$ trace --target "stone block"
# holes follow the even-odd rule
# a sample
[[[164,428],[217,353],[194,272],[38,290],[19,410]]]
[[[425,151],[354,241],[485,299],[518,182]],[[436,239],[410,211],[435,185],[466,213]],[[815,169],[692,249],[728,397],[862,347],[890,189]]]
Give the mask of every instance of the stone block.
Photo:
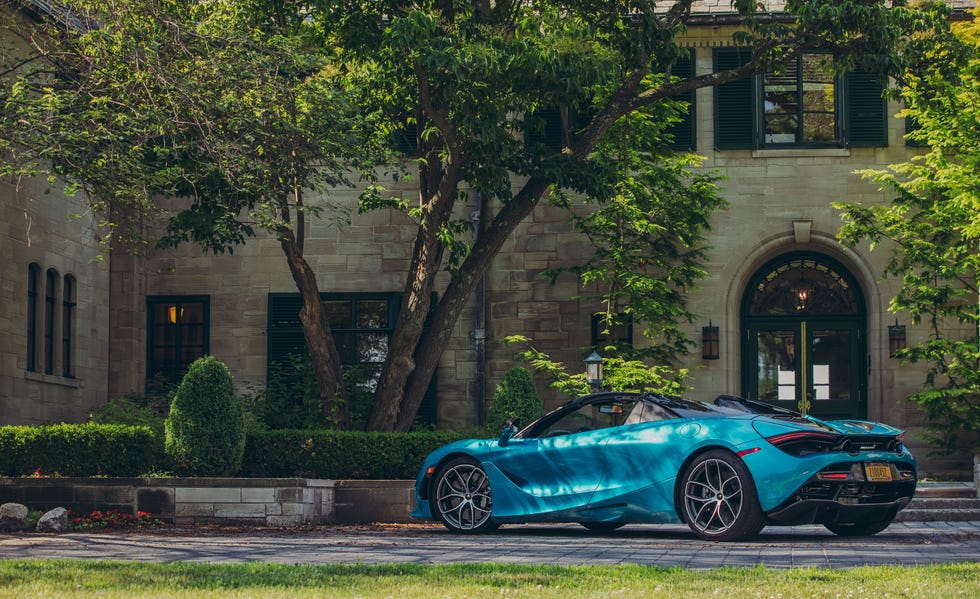
[[[276,501],[276,489],[272,488],[243,488],[241,491],[241,498],[243,503],[271,503]]]
[[[213,515],[218,518],[229,519],[233,520],[245,518],[266,518],[265,504],[227,503],[229,504],[217,503],[213,507]]]
[[[186,503],[201,503],[205,502],[216,503],[229,503],[241,501],[242,496],[242,492],[241,488],[216,487],[214,488],[186,488],[178,487],[175,491],[175,500],[177,504]]]

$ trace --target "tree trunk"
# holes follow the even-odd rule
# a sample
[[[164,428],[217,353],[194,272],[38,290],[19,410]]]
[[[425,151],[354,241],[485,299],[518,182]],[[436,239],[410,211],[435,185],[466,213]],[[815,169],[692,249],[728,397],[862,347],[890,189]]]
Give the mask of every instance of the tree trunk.
[[[299,314],[304,336],[310,356],[315,377],[318,383],[321,406],[324,415],[341,429],[347,429],[350,425],[349,409],[346,401],[339,397],[338,391],[341,369],[339,355],[320,301],[318,285],[314,273],[300,251],[292,231],[288,229],[279,229],[278,236],[282,249],[286,255],[291,274],[302,297],[303,306]]]
[[[403,394],[396,424],[393,430],[406,431],[411,427],[437,367],[441,356],[451,338],[453,330],[481,276],[485,274],[497,253],[516,228],[533,210],[549,186],[548,182],[533,177],[512,200],[500,210],[478,239],[457,275],[439,302],[426,331],[414,346],[414,369],[402,384]]]
[[[436,277],[440,273],[445,248],[439,237],[440,230],[451,218],[459,182],[459,170],[451,159],[443,170],[423,172],[420,195],[426,208],[421,218],[419,230],[413,250],[413,259],[407,278],[404,298],[389,348],[389,352],[375,398],[368,427],[371,431],[393,431],[402,417],[404,388],[415,367],[415,355],[430,309]],[[425,201],[430,188],[425,183],[438,181],[438,190]],[[409,417],[409,427],[414,419],[418,405]]]

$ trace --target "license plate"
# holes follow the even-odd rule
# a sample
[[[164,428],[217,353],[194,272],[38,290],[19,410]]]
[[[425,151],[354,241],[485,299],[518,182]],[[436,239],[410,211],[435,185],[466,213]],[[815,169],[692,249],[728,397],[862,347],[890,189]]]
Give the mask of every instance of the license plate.
[[[892,480],[891,470],[889,465],[885,464],[872,464],[874,463],[864,465],[866,477],[869,482],[886,482]]]

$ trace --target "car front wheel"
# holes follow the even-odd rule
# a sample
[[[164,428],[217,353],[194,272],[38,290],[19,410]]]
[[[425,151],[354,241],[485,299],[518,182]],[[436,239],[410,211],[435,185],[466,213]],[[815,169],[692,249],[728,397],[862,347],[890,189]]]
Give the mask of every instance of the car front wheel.
[[[765,524],[765,516],[759,504],[757,494],[751,474],[741,460],[727,451],[713,450],[700,455],[684,471],[681,490],[682,512],[684,519],[695,535],[705,540],[726,541],[742,539],[757,534]]]
[[[479,463],[469,458],[457,458],[444,465],[437,474],[432,498],[434,515],[451,531],[459,533],[479,533],[495,529],[497,525],[490,520],[492,509],[492,500],[489,480],[485,471]]]

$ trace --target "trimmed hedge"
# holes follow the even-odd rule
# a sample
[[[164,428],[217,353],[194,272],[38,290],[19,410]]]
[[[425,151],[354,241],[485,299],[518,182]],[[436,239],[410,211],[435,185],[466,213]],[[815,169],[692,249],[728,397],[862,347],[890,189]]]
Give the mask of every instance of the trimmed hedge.
[[[460,433],[442,431],[403,433],[388,433],[322,430],[278,430],[274,431],[250,431],[247,436],[244,458],[240,474],[244,477],[347,479],[414,479],[426,455],[438,447],[461,438]],[[91,423],[44,426],[0,426],[0,476],[29,476],[40,470],[41,475],[136,477],[155,471],[164,473],[170,466],[158,462],[162,456],[155,449],[160,444],[157,436],[150,427]]]
[[[60,424],[45,426],[0,426],[0,474],[8,476],[29,476],[39,471],[42,475],[134,477],[149,472],[152,468],[155,434],[149,427],[108,424]]]
[[[461,438],[459,433],[441,431],[431,432],[389,433],[342,431],[277,430],[249,433],[241,472],[244,477],[297,477],[331,479],[415,479],[426,455],[438,447]]]

